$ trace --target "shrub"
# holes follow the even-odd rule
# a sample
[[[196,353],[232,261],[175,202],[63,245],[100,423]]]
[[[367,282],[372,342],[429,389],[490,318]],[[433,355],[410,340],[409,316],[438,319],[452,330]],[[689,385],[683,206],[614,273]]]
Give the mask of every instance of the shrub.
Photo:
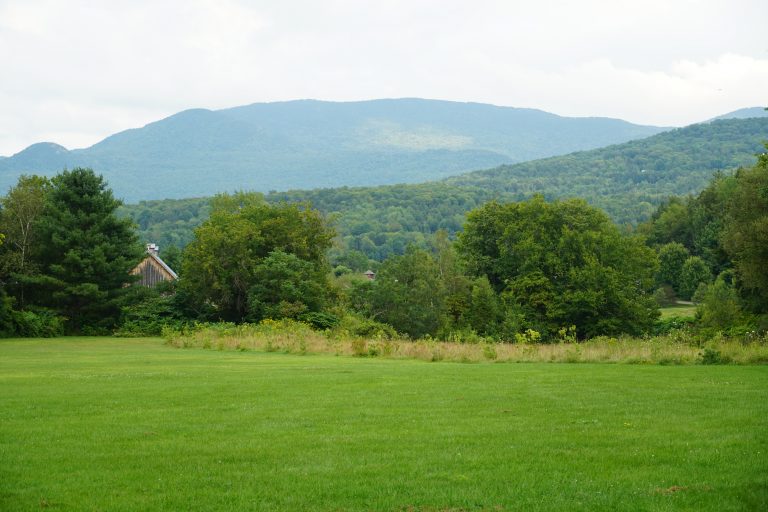
[[[331,329],[339,325],[340,319],[335,315],[325,312],[311,312],[303,314],[298,318],[300,320],[309,324],[314,328],[320,330],[326,330]]]
[[[701,364],[710,365],[723,364],[727,364],[731,362],[731,358],[729,356],[723,355],[721,351],[713,347],[705,347],[703,351],[700,354],[700,360]]]
[[[524,333],[515,333],[515,341],[520,344],[537,343],[541,341],[541,334],[533,329],[527,329]]]
[[[678,317],[674,316],[664,319],[659,319],[654,323],[653,332],[656,335],[667,334],[677,330],[686,329],[691,328],[695,323],[695,319],[692,317]]]
[[[4,293],[4,290],[0,289],[0,337],[9,337],[15,335],[14,312],[12,308],[13,300]]]
[[[367,318],[356,315],[348,314],[343,317],[337,327],[338,334],[346,334],[359,337],[378,339],[394,339],[398,338],[397,332],[392,326]]]
[[[189,322],[181,314],[176,307],[174,295],[161,295],[154,292],[148,292],[146,297],[139,301],[123,307],[121,311],[121,320],[117,330],[113,333],[117,336],[161,336],[164,327],[180,329]]]
[[[13,312],[13,319],[15,335],[23,337],[54,337],[64,335],[64,328],[66,319],[49,310],[43,309],[34,311],[27,310]]]

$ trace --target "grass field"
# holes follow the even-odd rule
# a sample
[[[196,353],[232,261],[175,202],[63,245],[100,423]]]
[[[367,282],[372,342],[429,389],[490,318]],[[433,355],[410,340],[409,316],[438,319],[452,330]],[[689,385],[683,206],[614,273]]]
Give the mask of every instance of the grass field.
[[[0,510],[329,510],[436,511],[489,510],[768,510],[768,366],[666,366],[591,364],[431,363],[422,361],[171,348],[156,339],[62,338],[51,340],[0,340]]]
[[[659,317],[662,319],[666,319],[674,317],[684,317],[691,318],[695,317],[697,306],[692,304],[677,304],[677,305],[661,308],[660,309],[661,316]]]

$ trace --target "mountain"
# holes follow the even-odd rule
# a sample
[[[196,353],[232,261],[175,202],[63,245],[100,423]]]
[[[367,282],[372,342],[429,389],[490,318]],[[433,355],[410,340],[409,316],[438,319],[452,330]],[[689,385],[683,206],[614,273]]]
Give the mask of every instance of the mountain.
[[[184,111],[146,126],[117,133],[88,148],[69,151],[52,143],[36,144],[0,162],[0,191],[12,186],[20,173],[56,174],[65,167],[87,166],[104,175],[117,196],[129,201],[162,198],[180,198],[243,189],[261,191],[421,182],[459,174],[467,171],[594,148],[660,133],[664,128],[636,125],[612,118],[566,118],[538,110],[420,99],[388,99],[341,103],[310,100],[255,104],[216,111],[197,109]]]
[[[645,139],[593,150],[470,173],[436,182],[418,184],[353,188],[347,187],[270,193],[267,201],[307,201],[334,220],[344,248],[360,250],[373,259],[383,259],[394,253],[401,253],[409,243],[424,245],[427,236],[441,228],[453,233],[460,230],[468,211],[490,200],[521,200],[539,192],[549,198],[582,197],[607,211],[614,221],[623,224],[635,224],[650,217],[657,205],[670,196],[696,193],[705,187],[714,173],[755,164],[757,153],[765,150],[762,144],[768,137],[768,118],[724,120],[695,125],[658,134]],[[121,214],[131,217],[138,224],[140,237],[148,242],[181,246],[192,240],[192,229],[206,219],[209,211],[208,198],[148,201],[122,207]]]
[[[659,201],[668,196],[695,193],[704,188],[715,171],[732,169],[742,166],[754,165],[757,153],[765,152],[764,144],[768,139],[768,117],[719,120],[672,130],[643,139],[598,149],[499,167],[449,178],[444,181],[454,186],[468,186],[484,188],[517,197],[526,197],[536,193],[541,193],[551,197],[582,197],[606,210],[617,222],[634,222],[645,219]]]
[[[751,107],[747,108],[743,108],[714,118],[709,121],[725,119],[742,119],[762,117],[768,117],[768,111],[763,107]]]
[[[51,166],[61,169],[67,164],[69,157],[69,153],[66,148],[57,144],[49,142],[35,143],[10,158],[5,159],[0,162],[8,162],[8,166],[12,162],[15,167],[22,169],[44,169]]]

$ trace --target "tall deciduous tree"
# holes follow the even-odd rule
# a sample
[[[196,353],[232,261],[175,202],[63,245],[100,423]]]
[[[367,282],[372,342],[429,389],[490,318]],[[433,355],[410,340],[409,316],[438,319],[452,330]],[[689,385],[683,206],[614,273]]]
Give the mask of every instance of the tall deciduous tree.
[[[686,300],[690,300],[701,283],[708,284],[712,279],[711,271],[702,257],[692,256],[685,261],[681,269],[679,281],[679,287],[680,297]]]
[[[736,176],[736,186],[728,202],[726,221],[723,237],[725,248],[732,258],[739,277],[740,285],[749,296],[748,301],[755,311],[768,313],[768,153],[763,153],[759,158],[757,165],[750,169],[740,170]]]
[[[0,276],[4,276],[10,290],[16,297],[19,307],[25,307],[25,281],[32,275],[36,274],[38,270],[31,258],[31,253],[36,240],[38,229],[37,222],[43,212],[46,195],[50,187],[49,179],[38,176],[28,176],[24,175],[19,178],[16,186],[12,187],[6,196],[0,199],[0,231],[7,236],[7,245],[1,252]]]
[[[258,321],[264,318],[297,318],[304,313],[320,311],[324,305],[328,290],[327,269],[310,261],[303,260],[294,255],[276,250],[263,259],[254,269],[254,283],[248,293],[249,307],[248,321]]]
[[[440,275],[440,266],[429,252],[410,246],[404,255],[390,257],[382,265],[377,275],[370,294],[372,312],[375,319],[390,324],[399,332],[408,334],[416,338],[436,334],[439,328],[447,321],[446,312],[446,287]]]
[[[269,287],[254,289],[259,283],[259,278],[269,265],[306,274],[305,265],[294,265],[295,261],[286,262],[284,257],[272,255],[276,251],[310,264],[316,271],[311,275],[324,277],[327,266],[325,255],[335,234],[318,212],[302,204],[288,204],[268,205],[260,194],[239,193],[234,195],[220,195],[213,199],[211,217],[195,231],[195,239],[188,245],[183,254],[180,288],[199,303],[212,305],[218,318],[233,321],[242,321],[253,315],[261,315],[278,310],[266,306],[274,303],[264,295]],[[261,305],[251,304],[251,299],[257,299]],[[265,263],[270,254],[275,257]]]
[[[66,317],[70,331],[81,332],[104,330],[113,327],[118,320],[120,299],[126,290],[125,285],[132,281],[131,270],[141,258],[143,252],[129,220],[117,218],[115,211],[120,204],[113,196],[102,176],[96,174],[90,169],[77,168],[54,176],[38,225],[40,240],[36,256],[45,277],[43,284],[50,293],[46,304]]]
[[[674,289],[675,293],[680,293],[681,273],[684,265],[686,261],[690,256],[688,249],[680,243],[676,242],[670,242],[660,247],[658,255],[660,265],[657,274],[657,281],[661,284],[668,284]]]
[[[498,293],[503,292],[505,305],[519,320],[520,328],[531,328],[552,336],[560,328],[575,325],[582,336],[625,332],[638,333],[649,327],[657,315],[657,307],[650,293],[657,264],[655,253],[644,245],[640,239],[623,235],[604,213],[580,200],[547,203],[540,195],[526,202],[503,204],[492,202],[469,213],[464,232],[460,234],[458,247],[470,272],[477,276],[485,276]]]

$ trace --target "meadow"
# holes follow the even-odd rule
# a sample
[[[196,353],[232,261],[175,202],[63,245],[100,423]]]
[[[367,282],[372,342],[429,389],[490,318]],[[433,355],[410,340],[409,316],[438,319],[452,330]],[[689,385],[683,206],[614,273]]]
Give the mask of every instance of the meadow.
[[[768,510],[768,366],[686,365],[507,363],[482,362],[473,364],[326,354],[288,354],[276,351],[179,349],[158,338],[2,339],[0,349],[0,510],[329,510],[426,511],[523,510]]]
[[[697,307],[693,304],[677,304],[672,306],[660,308],[661,319],[667,319],[675,317],[682,318],[695,318]]]
[[[343,326],[322,331],[313,329],[307,324],[286,319],[276,320],[267,319],[258,324],[234,324],[228,323],[198,324],[180,329],[163,329],[163,336],[168,344],[180,348],[201,348],[215,350],[261,351],[300,354],[325,354],[398,359],[418,359],[426,361],[477,362],[510,362],[654,364],[673,365],[704,364],[768,364],[768,334],[749,332],[737,337],[726,337],[721,334],[705,339],[686,329],[676,329],[666,334],[641,338],[628,336],[613,337],[602,336],[580,342],[566,330],[561,331],[562,338],[548,343],[539,343],[538,333],[527,331],[519,335],[516,343],[500,343],[474,335],[443,341],[427,338],[416,340],[390,338],[385,331],[366,336],[353,335]]]

